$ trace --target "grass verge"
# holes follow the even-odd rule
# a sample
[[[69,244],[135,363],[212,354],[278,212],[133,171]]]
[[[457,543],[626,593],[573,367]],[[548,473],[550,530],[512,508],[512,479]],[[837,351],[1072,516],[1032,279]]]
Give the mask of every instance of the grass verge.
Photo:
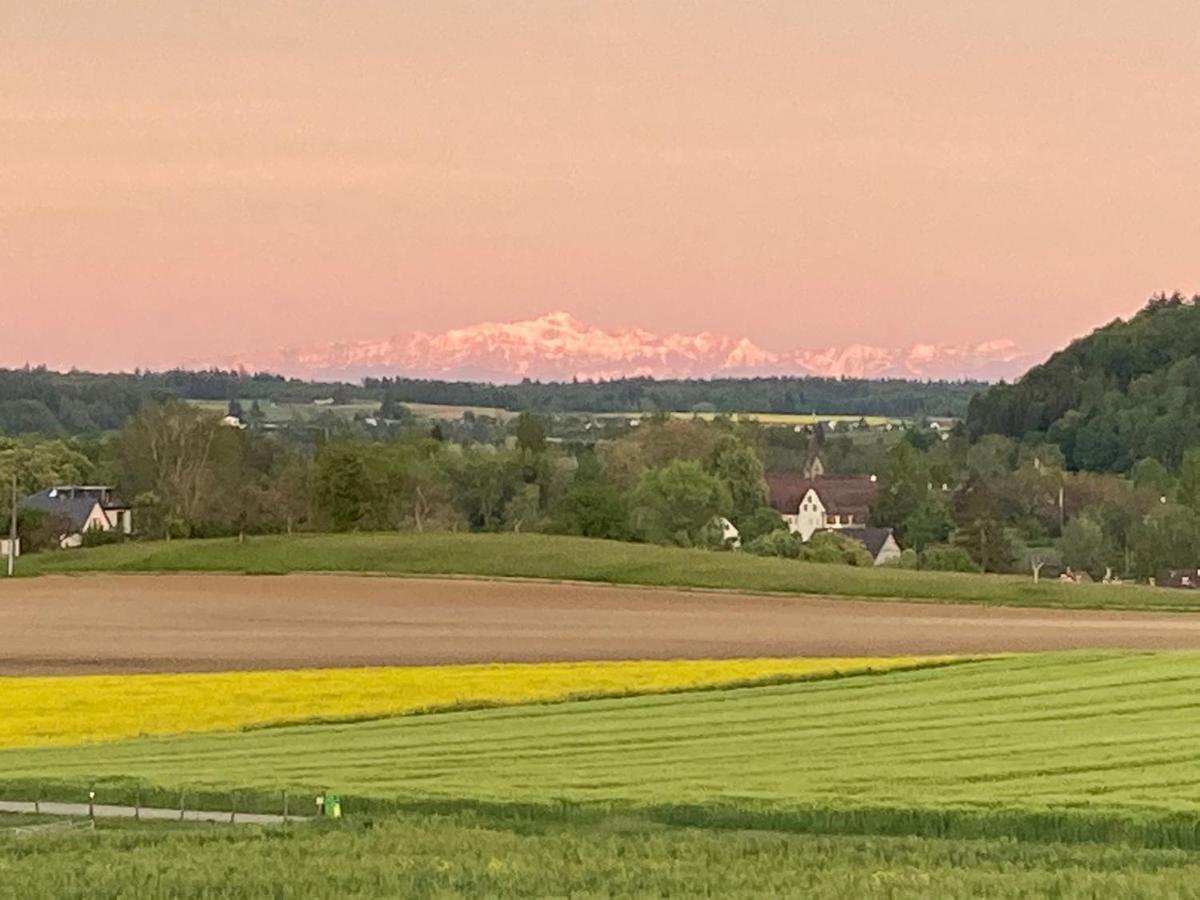
[[[1186,851],[988,840],[843,836],[682,828],[631,814],[601,819],[520,820],[475,809],[442,814],[412,813],[332,825],[266,829],[100,822],[95,833],[0,841],[0,897],[172,897],[587,896],[856,897],[1191,897],[1200,878],[1200,856]]]
[[[392,575],[538,579],[779,594],[800,594],[1032,607],[1183,611],[1200,611],[1200,596],[1194,592],[1125,585],[1034,583],[1027,577],[862,568],[578,538],[542,535],[429,533],[271,536],[255,537],[242,544],[230,539],[127,543],[67,552],[32,555],[19,560],[18,575],[106,572],[219,572],[265,574],[300,572],[376,573]]]

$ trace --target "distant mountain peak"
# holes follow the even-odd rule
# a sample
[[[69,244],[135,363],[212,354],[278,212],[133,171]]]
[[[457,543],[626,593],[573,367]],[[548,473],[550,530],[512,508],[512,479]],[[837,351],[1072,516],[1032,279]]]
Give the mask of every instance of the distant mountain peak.
[[[280,350],[268,358],[227,360],[220,363],[311,378],[347,379],[368,376],[398,376],[509,382],[526,378],[541,380],[602,379],[642,376],[663,378],[727,377],[764,375],[933,379],[966,377],[988,379],[1017,376],[1031,360],[1010,340],[998,339],[972,345],[939,345],[924,343],[898,348],[853,344],[848,346],[778,352],[764,349],[749,339],[708,332],[660,335],[640,329],[607,330],[582,322],[565,310],[554,310],[532,319],[504,322],[486,321],[436,334],[415,332],[378,340],[341,342],[310,348]]]

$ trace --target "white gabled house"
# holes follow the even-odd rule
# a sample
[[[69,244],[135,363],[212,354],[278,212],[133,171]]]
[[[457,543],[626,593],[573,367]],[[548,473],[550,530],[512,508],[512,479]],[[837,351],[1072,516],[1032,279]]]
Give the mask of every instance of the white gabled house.
[[[118,531],[127,535],[132,532],[132,512],[130,507],[115,498],[112,487],[67,485],[51,487],[28,497],[20,504],[21,508],[45,513],[60,522],[61,533],[58,538],[60,547],[64,549],[81,546],[88,531]]]
[[[767,475],[770,502],[792,532],[798,534],[807,543],[815,532],[827,530],[838,532],[864,543],[877,565],[899,560],[901,551],[890,528],[870,528],[870,508],[880,488],[876,476],[829,476],[807,477],[805,473],[775,472]]]

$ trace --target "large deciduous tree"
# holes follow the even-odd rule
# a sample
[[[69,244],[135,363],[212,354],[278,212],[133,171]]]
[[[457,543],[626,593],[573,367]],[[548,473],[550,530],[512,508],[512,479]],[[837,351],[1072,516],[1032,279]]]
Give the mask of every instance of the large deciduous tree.
[[[728,487],[718,478],[706,472],[701,464],[694,460],[676,460],[666,465],[650,469],[643,475],[634,496],[634,522],[636,531],[648,541],[689,546],[703,545],[715,518],[729,513],[732,503]]]
[[[179,401],[146,405],[118,436],[114,445],[114,464],[119,490],[141,506],[140,515],[149,519],[149,528],[166,536],[188,535],[200,520],[205,504],[210,503],[215,481],[211,463],[214,446],[223,427],[218,417],[204,410]]]

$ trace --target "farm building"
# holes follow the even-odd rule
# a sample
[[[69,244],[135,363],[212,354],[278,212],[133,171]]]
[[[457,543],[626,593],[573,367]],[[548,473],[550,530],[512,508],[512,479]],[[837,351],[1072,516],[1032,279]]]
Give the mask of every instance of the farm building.
[[[874,476],[823,476],[807,479],[802,473],[788,472],[777,472],[766,475],[771,506],[781,515],[791,531],[800,534],[802,540],[807,541],[815,531],[825,529],[863,528],[868,524],[871,504],[878,492],[878,483]]]
[[[777,472],[766,474],[771,506],[781,515],[790,530],[806,542],[817,532],[823,530],[836,531],[864,543],[878,566],[899,559],[900,549],[890,528],[869,528],[870,507],[880,489],[875,476],[821,476],[809,479],[804,473]]]
[[[132,533],[132,513],[130,507],[116,499],[110,486],[53,486],[28,497],[20,504],[22,509],[42,512],[60,521],[62,532],[59,536],[59,544],[63,549],[82,546],[84,534],[90,531],[119,531],[125,534]]]

